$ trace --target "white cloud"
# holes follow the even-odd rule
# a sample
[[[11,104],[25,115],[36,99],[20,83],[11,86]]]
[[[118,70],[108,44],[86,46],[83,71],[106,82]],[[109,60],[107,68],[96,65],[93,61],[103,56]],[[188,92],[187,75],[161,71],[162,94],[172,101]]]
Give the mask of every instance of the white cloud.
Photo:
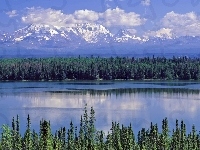
[[[199,22],[199,18],[197,16],[194,12],[186,13],[187,14],[182,14],[174,13],[173,11],[168,13],[163,17],[163,19],[161,21],[162,26],[165,27],[175,28],[178,27],[184,27],[190,25],[195,24]]]
[[[107,9],[105,12],[101,13],[96,12],[91,10],[78,10],[76,11],[72,14],[65,14],[59,10],[55,10],[50,8],[46,9],[44,9],[39,7],[37,8],[33,7],[31,8],[27,8],[27,14],[22,17],[22,21],[27,24],[46,24],[55,26],[60,27],[68,27],[76,25],[74,24],[89,23],[99,23],[105,25],[106,27],[117,26],[122,26],[131,27],[138,26],[144,23],[146,19],[142,19],[139,14],[132,12],[127,13],[123,10],[117,7],[116,9]]]
[[[126,13],[125,11],[117,7],[116,9],[107,9],[104,13],[100,13],[99,15],[103,20],[102,22],[104,26],[108,27],[115,26],[119,26],[132,27],[142,25],[145,21],[145,19],[141,19],[140,15],[133,12]]]
[[[50,8],[46,9],[41,8],[37,8],[31,7],[33,8],[27,8],[27,14],[21,18],[24,23],[31,24],[46,24],[59,27],[68,27],[76,25],[74,24],[87,23],[91,23],[97,20],[98,20],[98,13],[88,10],[80,10],[76,11],[72,14],[65,14],[59,10],[55,10]]]
[[[18,16],[17,11],[15,10],[13,10],[11,11],[5,13],[11,18],[12,17]]]
[[[151,0],[142,0],[141,3],[143,6],[149,6],[151,2],[149,1]]]
[[[145,34],[145,37],[154,36],[162,38],[171,38],[173,34],[172,33],[172,29],[166,28],[162,28],[156,31],[150,31]]]
[[[160,23],[160,29],[157,31],[152,31],[148,33],[147,34],[151,36],[157,36],[157,37],[161,36],[162,33],[164,33],[169,36],[174,36],[178,37],[183,36],[200,36],[200,17],[193,12],[191,12],[183,14],[179,14],[172,11],[172,12],[167,13],[161,20]]]
[[[37,8],[31,7],[33,8],[27,8],[27,13],[26,15],[22,17],[22,21],[25,23],[30,24],[45,24],[57,26],[64,26],[66,21],[72,17],[70,16],[66,17],[61,11],[57,11],[49,8],[50,9]]]
[[[75,11],[74,15],[75,19],[80,20],[84,20],[88,22],[93,22],[98,20],[99,18],[98,13],[95,12],[90,10],[77,10],[79,11]]]

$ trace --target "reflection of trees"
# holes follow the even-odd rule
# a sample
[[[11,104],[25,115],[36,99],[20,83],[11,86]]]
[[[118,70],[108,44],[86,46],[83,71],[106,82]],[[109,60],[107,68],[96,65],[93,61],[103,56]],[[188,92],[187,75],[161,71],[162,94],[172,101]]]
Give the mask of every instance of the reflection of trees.
[[[60,93],[68,95],[70,94],[71,96],[72,94],[75,95],[79,94],[84,95],[88,95],[88,94],[92,96],[97,95],[101,96],[102,95],[107,96],[114,95],[119,96],[117,95],[128,94],[142,93],[147,94],[158,93],[179,94],[200,94],[200,90],[194,89],[175,88],[124,88],[122,89],[115,89],[101,90],[87,89],[63,91],[49,91],[47,92],[54,93]]]

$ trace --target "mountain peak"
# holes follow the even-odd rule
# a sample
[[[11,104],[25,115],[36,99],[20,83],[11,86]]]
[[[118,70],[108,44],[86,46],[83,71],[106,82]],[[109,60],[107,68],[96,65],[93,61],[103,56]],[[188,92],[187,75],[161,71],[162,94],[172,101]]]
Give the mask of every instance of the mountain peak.
[[[109,41],[109,38],[113,36],[108,29],[107,29],[103,26],[99,24],[95,24],[85,23],[87,24],[76,25],[78,26],[74,29],[80,34],[78,35],[81,35],[83,39],[85,39],[86,42],[91,43],[96,43],[100,41],[105,41],[105,42]]]
[[[31,24],[14,32],[13,34],[0,33],[0,41],[3,46],[12,45],[16,48],[16,43],[24,48],[29,49],[33,48],[36,49],[42,49],[51,48],[49,49],[59,48],[64,50],[69,49],[76,49],[84,47],[82,46],[91,47],[105,47],[110,45],[108,43],[116,44],[119,48],[119,44],[124,43],[122,46],[127,45],[133,47],[137,44],[138,47],[143,47],[148,48],[151,46],[155,46],[157,47],[165,45],[172,46],[173,48],[182,46],[187,47],[199,47],[200,37],[194,36],[187,36],[179,37],[171,36],[174,38],[170,38],[164,35],[165,32],[159,32],[160,37],[146,36],[140,38],[133,33],[129,30],[121,29],[114,35],[105,27],[103,25],[97,24],[87,23],[82,24],[77,24],[72,27],[67,27],[57,28],[59,27],[43,24]]]
[[[124,29],[120,29],[116,35],[118,36],[122,36],[131,35],[131,33],[129,31]]]
[[[139,41],[143,40],[139,37],[137,37],[129,32],[129,31],[124,29],[120,29],[116,35],[115,36],[115,41],[118,42],[127,42],[131,41],[132,42],[136,40],[137,41],[138,40]]]

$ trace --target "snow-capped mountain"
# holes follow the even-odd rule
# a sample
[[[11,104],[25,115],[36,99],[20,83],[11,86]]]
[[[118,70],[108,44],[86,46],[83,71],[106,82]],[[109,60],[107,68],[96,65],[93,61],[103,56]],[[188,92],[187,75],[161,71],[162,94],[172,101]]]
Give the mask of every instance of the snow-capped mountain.
[[[79,36],[83,39],[88,43],[106,42],[108,42],[111,40],[109,39],[113,37],[113,36],[108,29],[107,30],[104,26],[97,24],[90,24],[86,23],[88,24],[77,24],[76,27],[70,28],[66,28],[65,31],[66,32],[72,31],[74,33],[78,36]]]
[[[136,36],[132,34],[128,31],[124,29],[120,29],[116,35],[114,37],[114,41],[117,42],[138,42],[142,40],[140,37],[136,37]]]
[[[28,48],[35,48],[46,47],[50,48],[51,47],[55,48],[62,47],[68,45],[70,48],[71,46],[70,44],[74,41],[72,40],[76,40],[80,41],[82,39],[70,32],[66,34],[65,31],[57,29],[56,27],[47,25],[35,25],[33,24],[18,30],[13,33],[13,43],[16,44],[16,43]]]
[[[86,23],[88,24],[78,24],[74,27],[58,28],[53,26],[45,25],[35,25],[33,24],[22,29],[15,31],[14,36],[14,41],[17,42],[23,41],[27,40],[32,42],[36,40],[41,44],[45,41],[51,41],[56,43],[56,42],[60,43],[61,41],[64,42],[76,42],[77,45],[77,42],[81,44],[81,42],[93,43],[102,42],[108,42],[113,35],[106,28],[101,25],[95,24],[90,24]]]
[[[87,23],[83,24],[77,24],[72,27],[65,27],[59,28],[59,27],[41,24],[32,24],[23,28],[18,30],[11,34],[4,32],[0,32],[0,46],[5,48],[11,47],[12,49],[16,47],[24,49],[36,49],[41,50],[58,49],[62,51],[73,50],[71,51],[81,49],[83,53],[85,51],[91,52],[92,50],[96,52],[104,51],[106,54],[106,50],[110,50],[116,53],[121,52],[121,50],[131,53],[133,49],[135,53],[141,51],[160,49],[164,49],[168,51],[176,49],[196,49],[200,47],[200,37],[196,36],[190,36],[176,37],[168,38],[164,36],[158,37],[151,37],[153,36],[145,37],[139,37],[131,33],[127,30],[121,29],[116,34],[112,34],[107,28],[102,25],[98,24],[92,24]]]

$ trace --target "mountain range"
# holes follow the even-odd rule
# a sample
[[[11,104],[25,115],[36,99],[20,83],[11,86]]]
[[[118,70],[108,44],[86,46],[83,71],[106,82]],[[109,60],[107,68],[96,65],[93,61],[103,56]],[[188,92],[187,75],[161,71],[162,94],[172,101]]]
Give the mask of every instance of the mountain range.
[[[124,29],[120,29],[116,34],[112,34],[107,28],[102,25],[98,24],[92,24],[87,23],[83,24],[78,24],[73,27],[64,27],[60,28],[55,26],[36,24],[32,24],[18,30],[12,33],[0,32],[0,48],[6,53],[13,52],[17,49],[26,53],[31,51],[31,53],[38,52],[65,52],[77,54],[103,54],[123,54],[156,53],[189,53],[193,52],[195,53],[199,53],[200,45],[200,37],[198,36],[167,37],[164,34],[163,37],[139,37],[135,35]],[[0,52],[0,55],[4,53]]]

